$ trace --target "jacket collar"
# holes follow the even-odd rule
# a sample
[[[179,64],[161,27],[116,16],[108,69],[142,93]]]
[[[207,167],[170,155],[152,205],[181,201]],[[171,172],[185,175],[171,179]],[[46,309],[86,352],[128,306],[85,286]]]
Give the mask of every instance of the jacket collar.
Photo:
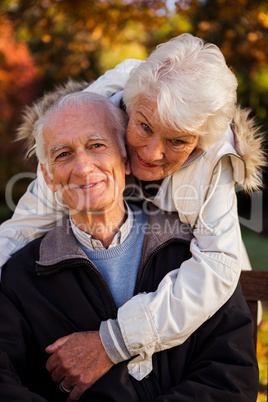
[[[190,226],[181,222],[179,219],[178,212],[165,212],[157,207],[150,202],[148,206],[149,216],[149,222],[148,229],[145,236],[144,243],[142,258],[142,265],[154,251],[166,243],[172,240],[175,240],[186,243],[190,243],[193,236]]]
[[[39,261],[36,262],[36,272],[47,271],[49,267],[55,266],[55,265],[67,260],[72,260],[80,258],[87,259],[87,257],[79,245],[73,234],[70,223],[69,216],[66,215],[58,222],[56,227],[46,234],[42,240],[40,246],[40,254]]]
[[[68,216],[66,214],[55,228],[46,234],[42,240],[40,246],[40,254],[39,261],[36,261],[36,273],[48,272],[54,270],[56,265],[66,262],[70,262],[79,259],[88,260],[88,258],[79,245],[73,234]],[[192,237],[189,226],[180,222],[177,213],[165,213],[153,205],[149,204],[148,212],[149,214],[149,224],[140,230],[146,230],[143,251],[142,262],[146,260],[158,247],[172,239],[189,243]],[[138,209],[134,214],[141,210]]]

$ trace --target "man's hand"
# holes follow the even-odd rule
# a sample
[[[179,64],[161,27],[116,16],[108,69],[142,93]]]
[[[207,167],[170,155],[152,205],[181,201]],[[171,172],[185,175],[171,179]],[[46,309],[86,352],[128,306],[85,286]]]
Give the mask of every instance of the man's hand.
[[[69,396],[67,401],[77,401],[86,390],[90,387],[110,369],[113,365],[104,348],[98,331],[86,332],[74,333],[59,339],[51,345],[46,348],[47,353],[52,354],[47,361],[46,367],[55,382],[60,383],[66,390],[71,389]]]

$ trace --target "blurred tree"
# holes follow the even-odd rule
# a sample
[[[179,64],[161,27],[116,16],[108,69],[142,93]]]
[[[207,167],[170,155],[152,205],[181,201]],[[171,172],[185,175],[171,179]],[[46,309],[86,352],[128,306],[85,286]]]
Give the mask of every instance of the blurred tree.
[[[61,83],[69,77],[79,80],[88,80],[95,79],[108,68],[111,68],[126,57],[144,58],[147,54],[143,36],[147,31],[160,25],[165,20],[165,1],[159,0],[154,1],[136,0],[76,0],[75,5],[72,0],[2,0],[0,6],[0,105],[1,109],[0,124],[1,145],[0,202],[4,202],[4,190],[9,178],[20,171],[24,171],[26,165],[29,170],[34,170],[33,165],[25,164],[21,147],[13,141],[15,137],[15,127],[18,123],[18,116],[23,106],[30,103],[44,91],[52,89],[55,84]],[[16,199],[21,196],[26,186],[16,186],[18,193]]]
[[[45,90],[49,90],[69,77],[80,80],[89,80],[94,79],[127,57],[144,58],[154,49],[156,45],[184,32],[190,32],[218,45],[222,50],[229,64],[237,75],[239,81],[238,100],[242,105],[251,107],[261,123],[268,129],[268,8],[267,1],[243,0],[178,0],[76,0],[74,5],[73,0],[2,0],[0,6],[1,23],[0,38],[0,84],[3,89],[0,93],[0,104],[2,112],[0,120],[0,136],[5,139],[4,146],[9,155],[7,160],[2,157],[0,193],[11,174],[24,168],[22,158],[18,160],[16,165],[11,163],[10,155],[14,155],[14,145],[11,141],[14,137],[14,124],[18,122],[15,117],[22,105],[30,102]]]
[[[238,96],[239,103],[247,107],[251,107],[265,127],[268,131],[268,5],[267,1],[243,0],[236,0],[235,2],[231,0],[195,0],[191,1],[176,1],[177,12],[182,15],[187,15],[190,20],[194,34],[218,45],[225,56],[228,63],[235,73],[239,81]]]
[[[61,81],[70,76],[77,79],[92,79],[98,76],[106,66],[104,60],[100,56],[109,50],[109,63],[111,67],[126,57],[146,57],[146,50],[143,45],[145,32],[162,23],[164,19],[161,10],[165,8],[165,1],[159,0],[154,1],[136,0],[131,1],[125,0],[76,0],[75,7],[72,0],[38,0],[34,1],[16,0],[4,0],[4,9],[14,24],[17,36],[21,40],[26,41],[34,56],[40,72],[44,80],[45,89],[51,87],[55,81]]]
[[[6,182],[8,177],[12,177],[18,170],[17,162],[19,153],[22,155],[21,144],[14,143],[14,127],[18,124],[20,111],[23,106],[31,102],[40,92],[40,88],[37,69],[26,44],[16,42],[14,38],[14,30],[11,22],[0,16],[0,108],[1,112],[0,125],[1,142],[0,155],[0,195],[3,197]],[[19,167],[25,167],[24,164]]]
[[[228,64],[232,68],[238,79],[239,84],[238,89],[238,102],[245,107],[250,107],[257,118],[258,124],[262,126],[262,129],[268,133],[268,5],[267,1],[243,0],[236,0],[235,2],[231,0],[195,0],[191,1],[176,1],[177,11],[180,15],[187,15],[192,25],[194,34],[218,45],[225,56]],[[262,216],[263,228],[262,232],[268,234],[268,172],[266,168],[264,175],[265,190],[262,194],[263,207]],[[251,212],[251,199],[242,193],[238,193],[239,209],[239,213],[249,220]],[[268,148],[268,144],[266,144],[266,151]]]

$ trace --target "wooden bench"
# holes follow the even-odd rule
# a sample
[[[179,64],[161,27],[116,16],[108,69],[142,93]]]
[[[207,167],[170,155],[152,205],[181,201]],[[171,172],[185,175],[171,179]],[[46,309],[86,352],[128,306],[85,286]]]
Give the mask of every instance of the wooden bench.
[[[255,346],[256,348],[257,340],[257,325],[258,303],[259,300],[263,302],[268,301],[268,271],[257,271],[242,271],[240,278],[240,280],[243,292],[254,320],[254,334],[253,334]]]

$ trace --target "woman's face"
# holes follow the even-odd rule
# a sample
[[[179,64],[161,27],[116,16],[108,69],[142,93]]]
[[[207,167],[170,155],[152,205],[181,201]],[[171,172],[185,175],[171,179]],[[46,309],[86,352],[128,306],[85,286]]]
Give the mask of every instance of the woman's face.
[[[160,122],[157,113],[155,115],[156,103],[151,102],[144,100],[140,100],[133,108],[130,114],[127,132],[128,153],[132,172],[134,176],[143,181],[150,181],[161,180],[175,173],[197,146],[198,142],[199,136],[167,128]]]

